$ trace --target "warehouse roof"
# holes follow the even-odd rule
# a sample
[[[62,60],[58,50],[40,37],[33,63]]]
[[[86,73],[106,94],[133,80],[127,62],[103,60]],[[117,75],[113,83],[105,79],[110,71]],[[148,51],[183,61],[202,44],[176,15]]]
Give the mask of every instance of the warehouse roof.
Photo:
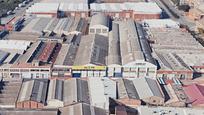
[[[56,0],[58,1],[54,0],[42,0],[41,3],[75,3],[73,4],[80,3],[88,3],[90,1],[88,0],[74,0],[76,1],[70,0]]]
[[[150,114],[159,115],[163,114],[174,115],[194,115],[195,113],[200,115],[204,115],[204,114],[202,109],[194,108],[185,108],[187,107],[183,108],[167,107],[153,107],[143,106],[139,106],[138,108],[139,114],[144,115],[152,115]]]
[[[176,78],[172,78],[172,80],[167,79],[167,80],[163,78],[157,78],[157,80],[160,84],[162,90],[165,96],[165,104],[169,106],[174,106],[175,107],[175,103],[179,103],[179,105],[177,105],[176,106],[182,106],[184,107],[187,102],[189,102],[189,100],[186,95],[183,89],[181,82]]]
[[[6,36],[8,40],[20,40],[33,41],[37,41],[37,38],[40,36],[38,34],[32,33],[22,32],[16,31],[18,32],[13,31],[9,33],[8,36]]]
[[[106,110],[93,106],[92,106],[88,104],[82,103],[78,103],[76,104],[75,104],[61,108],[59,110],[61,113],[61,115],[107,115],[106,112]]]
[[[192,71],[190,67],[191,66],[189,66],[184,62],[182,58],[181,58],[176,54],[172,53],[168,53],[160,52],[155,51],[154,53],[156,54],[155,57],[158,61],[161,69],[172,70],[181,70]]]
[[[31,58],[36,51],[40,48],[43,43],[44,42],[39,41],[38,42],[34,42],[26,52],[22,55],[20,57],[18,61],[19,62],[21,63],[30,61]]]
[[[34,4],[25,11],[28,13],[57,13],[60,5],[59,3],[36,3]]]
[[[59,20],[58,18],[52,18],[47,25],[43,30],[44,32],[48,32],[49,33],[53,32],[53,30],[54,30],[56,25],[58,24]]]
[[[116,83],[116,82],[108,78],[102,78],[101,80],[103,81],[104,89],[105,96],[106,94],[107,96],[112,98],[114,99],[118,98],[115,96],[117,96],[116,91],[116,86],[117,88]]]
[[[105,37],[101,35],[95,34],[90,35],[82,36],[79,48],[77,52],[77,54],[75,60],[74,65],[84,65],[88,64],[101,65],[106,65],[106,59],[108,51],[108,41],[107,37]]]
[[[23,51],[27,49],[28,47],[29,45],[30,47],[31,42],[30,41],[18,40],[0,40],[0,49],[8,49],[19,50],[23,50]]]
[[[119,99],[124,98],[129,98],[128,94],[126,90],[126,87],[124,83],[123,79],[116,79],[117,83],[118,97]]]
[[[105,15],[101,13],[97,14],[96,14],[91,17],[90,27],[95,27],[93,26],[101,25],[107,27],[109,27],[109,20],[108,16]]]
[[[105,94],[104,91],[104,87],[102,82],[100,78],[89,78],[88,81],[89,85],[90,99],[92,104],[98,107],[104,108],[102,107],[107,107],[106,105],[106,101],[107,103],[108,101],[105,95],[103,94]]]
[[[59,7],[60,12],[61,11],[66,11],[64,12],[69,11],[89,11],[88,6],[88,4],[86,3],[72,3],[68,2],[66,3],[61,3]]]
[[[108,12],[108,11],[112,12],[110,11],[116,12],[120,12],[124,10],[132,10],[138,13],[148,14],[161,13],[162,11],[156,3],[152,2],[139,2],[137,3],[127,2],[125,3],[99,3],[101,4],[97,3],[94,3],[90,4],[90,9],[94,11],[104,11]],[[150,9],[152,10],[149,10]]]
[[[37,102],[45,104],[47,91],[48,89],[48,80],[34,80],[33,89],[32,87],[31,101],[37,101]]]
[[[142,77],[140,78],[136,78],[132,80],[137,92],[138,92],[138,96],[139,94],[140,99],[148,98],[154,96],[161,97],[159,98],[164,98],[160,88],[156,80],[150,78]]]
[[[10,54],[7,52],[1,51],[0,49],[0,63],[1,65],[8,56]]]
[[[204,86],[196,84],[191,84],[193,85],[190,85],[183,87],[186,94],[190,100],[190,102],[193,104],[191,105],[195,105],[204,104]]]
[[[55,27],[53,31],[53,32],[57,34],[63,34],[68,35],[72,32],[82,32],[87,23],[85,19],[78,17],[74,17],[70,16],[72,17],[62,18],[60,19],[56,25],[55,23]]]
[[[67,65],[65,66],[69,65],[73,65],[74,63],[75,58],[77,51],[78,46],[71,44],[62,44],[62,46],[60,52],[59,52],[55,62],[54,64],[57,65]]]
[[[127,20],[129,21],[124,21],[119,23],[119,27],[120,41],[120,47],[122,60],[122,64],[124,65],[137,60],[145,60],[145,58],[143,52],[141,51],[141,47],[139,41],[138,35],[136,29],[135,24],[133,20]]]
[[[25,29],[24,27],[22,31],[25,32],[36,33],[40,35],[41,35],[43,31],[48,24],[50,22],[51,18],[47,18],[43,17],[44,18],[35,18],[30,21],[28,25],[25,26]]]
[[[38,109],[34,110],[26,109],[22,109],[8,108],[10,109],[6,108],[8,109],[0,109],[0,114],[3,115],[14,115],[12,114],[19,115],[37,115],[35,114],[40,115],[58,115],[58,109],[50,109],[36,110]]]
[[[133,81],[127,79],[123,79],[124,85],[126,87],[127,95],[128,93],[128,98],[133,99],[140,99],[137,91],[136,90],[135,85],[134,87]]]
[[[198,53],[194,52],[196,53],[186,54],[180,54],[182,53],[176,54],[189,66],[204,66],[204,60],[203,62],[204,56],[204,54],[202,53]]]
[[[39,36],[43,34],[43,32],[48,34],[53,33],[58,35],[62,35],[77,34],[84,31],[86,27],[87,23],[86,19],[78,17],[74,17],[70,16],[71,17],[61,18],[59,19],[55,18],[39,17],[33,19],[23,28],[22,32],[27,33],[38,34]]]
[[[112,26],[112,30],[109,35],[109,47],[108,54],[108,58],[107,62],[108,60],[108,65],[112,64],[116,64],[121,65],[121,59],[120,48],[119,43],[120,45],[119,39],[120,41],[119,34],[119,25],[117,23],[113,23]]]
[[[54,55],[52,54],[57,52],[54,52],[54,51],[57,46],[57,42],[45,42],[44,45],[44,47],[39,49],[39,50],[36,55],[35,54],[34,60],[38,60],[39,61],[48,63],[48,62],[52,61],[53,63],[53,59],[54,59],[56,58],[50,56]]]
[[[152,54],[152,52],[151,48],[147,39],[146,34],[143,28],[142,29],[142,25],[138,23],[136,23],[136,26],[137,30],[140,43],[142,52],[143,52],[144,56],[146,61],[151,63],[155,65],[156,65],[156,62],[152,56],[151,52]]]
[[[109,97],[114,98],[116,98],[116,82],[112,81],[107,78],[89,78],[88,81],[89,85],[90,99],[93,106],[94,104],[94,106],[106,109],[110,108],[109,107]]]
[[[88,82],[85,80],[80,79],[76,79],[77,87],[78,98],[77,96],[78,100],[78,102],[89,103],[90,103],[90,96],[89,98],[90,94],[89,96]]]
[[[165,27],[172,28],[179,28],[180,24],[177,22],[171,19],[147,19],[143,20],[142,24],[143,22],[143,26],[151,28],[167,28]]]
[[[64,92],[63,90],[64,94],[64,105],[68,105],[72,104],[76,102],[78,102],[77,97],[77,86],[76,79],[68,79],[70,80],[65,80],[64,83]]]
[[[193,37],[192,35],[184,30],[172,28],[160,28],[162,29],[154,28],[149,28],[148,31],[148,35],[149,33],[150,40],[154,42],[154,44],[151,44],[152,48],[158,50],[167,50],[176,52],[175,51],[175,50],[180,51],[178,50],[183,50],[182,53],[185,50],[190,50],[188,51],[197,50],[203,50],[203,46],[197,41]]]
[[[12,64],[15,63],[19,58],[20,56],[21,55],[15,52],[9,52],[9,53],[8,57],[4,60],[4,64]]]
[[[54,80],[50,80],[48,94],[47,100],[49,108],[50,107],[57,107],[55,106],[61,107],[69,105],[80,102],[87,103],[87,104],[90,103],[88,89],[88,85],[87,81],[79,79],[74,79],[62,80],[52,79]],[[56,101],[57,99],[58,103],[60,100],[62,105],[55,105],[51,102],[53,101]]]
[[[68,79],[70,80],[65,80],[64,83],[64,89],[63,91],[64,95],[63,102],[64,100],[64,105],[69,105],[77,102],[90,103],[89,96],[88,85],[87,81],[79,79]]]
[[[30,96],[32,93],[32,89],[34,82],[35,81],[31,80],[29,81],[23,82],[21,87],[22,87],[19,93],[19,95],[17,101],[17,102],[28,101],[30,100]]]
[[[150,63],[156,65],[156,63],[151,53],[152,53],[151,49],[146,37],[145,36],[142,26],[139,24],[134,22],[134,20],[129,20],[125,21],[118,21],[113,23],[112,30],[110,33],[109,40],[109,52],[107,63],[110,64],[123,64],[121,65],[131,64],[132,62],[141,61],[145,62],[145,61]]]
[[[20,56],[22,55],[20,54],[14,50],[5,50],[2,52],[7,52],[8,54],[5,58],[5,60],[2,56],[3,62],[2,60],[3,64],[2,62],[0,68],[9,68],[18,61]]]
[[[161,8],[156,4],[158,3],[152,2],[142,2],[134,3],[128,2],[130,3],[125,3],[125,5],[128,9],[129,8],[138,13],[138,12],[141,13],[147,14],[145,13],[149,14],[154,13],[152,14],[157,13],[161,13],[162,12]],[[150,9],[152,10],[149,10]]]
[[[4,114],[2,113],[1,113],[3,110],[2,108],[14,108],[15,106],[16,101],[18,94],[19,91],[21,86],[22,80],[18,79],[20,80],[4,80],[6,79],[0,81],[0,85],[1,89],[0,90],[1,93],[0,96],[1,94],[0,98],[1,102],[0,100],[0,106],[1,106],[0,110],[0,114]]]
[[[194,66],[199,65],[197,66],[202,66],[204,65],[202,59],[203,56],[197,54],[201,54],[204,52],[204,48],[203,47],[199,42],[195,40],[192,35],[184,30],[180,29],[172,28],[164,28],[160,29],[156,28],[149,28],[147,32],[149,36],[149,37],[152,42],[151,46],[154,52],[154,57],[158,60],[161,67],[164,68],[172,70],[188,70],[192,71],[190,68],[190,66]]]
[[[46,100],[45,101],[46,97],[48,84],[48,80],[40,80],[37,79],[33,80],[24,80],[23,85],[22,83],[21,89],[19,93],[19,95],[17,101],[17,102],[30,101],[35,101],[41,103],[43,103],[44,104]]]
[[[64,82],[61,80],[50,80],[48,91],[47,101],[56,100],[54,99],[61,101],[63,101],[64,95],[63,94]]]

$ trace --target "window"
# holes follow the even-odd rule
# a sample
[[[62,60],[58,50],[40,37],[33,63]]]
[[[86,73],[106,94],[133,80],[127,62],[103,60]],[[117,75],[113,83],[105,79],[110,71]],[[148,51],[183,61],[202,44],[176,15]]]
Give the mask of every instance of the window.
[[[12,69],[9,71],[14,72],[19,72],[19,69]]]
[[[43,72],[44,71],[45,72],[49,72],[49,70],[39,70]]]
[[[24,72],[29,72],[29,70],[27,69],[22,69],[19,71]]]
[[[96,29],[96,33],[101,33],[101,29]]]
[[[95,33],[95,30],[94,29],[90,29],[89,33],[90,32],[91,33]]]
[[[107,33],[107,29],[102,29],[102,33]]]

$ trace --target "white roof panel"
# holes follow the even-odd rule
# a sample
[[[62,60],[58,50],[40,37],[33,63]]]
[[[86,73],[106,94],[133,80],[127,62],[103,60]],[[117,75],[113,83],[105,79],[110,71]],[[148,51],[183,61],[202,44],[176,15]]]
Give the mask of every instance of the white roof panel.
[[[97,3],[94,3],[90,4],[90,9],[94,11],[113,11],[118,12],[124,10],[133,10],[134,12],[141,13],[149,14],[160,13],[163,11],[161,9],[156,3],[152,2],[139,2],[137,3],[128,2],[124,3],[99,3],[101,4]]]

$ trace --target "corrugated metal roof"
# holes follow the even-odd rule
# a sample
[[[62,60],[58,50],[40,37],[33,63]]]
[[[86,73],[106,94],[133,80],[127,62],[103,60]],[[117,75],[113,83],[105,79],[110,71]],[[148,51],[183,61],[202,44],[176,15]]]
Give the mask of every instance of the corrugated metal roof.
[[[73,0],[75,1],[71,0],[56,0],[58,1],[54,0],[43,0],[40,2],[45,3],[71,3],[75,4],[80,3],[78,4],[83,3],[88,3],[90,1],[88,0]]]
[[[105,95],[114,99],[118,98],[117,97],[116,90],[116,82],[108,78],[102,78],[101,80],[103,81],[104,89],[104,91]]]
[[[181,25],[177,22],[171,19],[144,19],[146,20],[142,20],[144,21],[142,22],[145,27],[154,28],[164,28],[168,27],[169,29],[169,27],[172,28],[179,28],[180,26]]]
[[[89,105],[84,103],[78,103],[76,104],[70,105],[59,109],[59,110],[61,113],[61,115],[107,115],[106,110],[99,108],[98,108],[94,106]]]
[[[34,83],[32,90],[31,97],[30,96],[31,99],[30,100],[45,104],[46,100],[46,98],[48,87],[48,80],[40,80],[36,79],[35,78]]]
[[[109,98],[107,98],[105,94],[104,89],[103,80],[102,82],[101,78],[99,78],[89,77],[88,81],[89,85],[89,89],[90,95],[91,104],[97,107],[104,108],[104,109],[108,109],[109,107]]]
[[[77,102],[77,88],[76,79],[68,79],[70,80],[65,80],[64,83],[64,105],[67,105],[72,104]]]
[[[137,60],[145,60],[145,58],[142,51],[139,40],[134,20],[130,20],[126,21],[123,21],[119,22],[120,41],[120,47],[122,60],[122,64],[124,65]]]
[[[138,94],[134,86],[133,81],[127,79],[123,79],[124,84],[129,98],[132,99],[140,99]]]
[[[152,2],[140,2],[136,3],[130,2],[126,2],[124,3],[99,3],[101,4],[97,3],[91,3],[90,5],[90,9],[93,11],[99,11],[112,12],[110,11],[115,12],[120,12],[124,10],[132,10],[137,13],[151,14],[155,14],[155,13],[157,14],[162,12],[162,11],[156,3]],[[150,9],[152,10],[149,10]]]
[[[59,9],[61,11],[66,11],[64,12],[69,11],[89,11],[88,6],[88,4],[86,3],[72,3],[66,2],[68,3],[61,3]]]
[[[57,13],[58,9],[60,5],[59,3],[36,3],[30,7],[26,10],[26,13]]]
[[[109,20],[108,16],[105,15],[101,13],[97,14],[96,14],[91,17],[90,28],[96,25],[102,25],[106,27],[109,27]]]
[[[58,115],[58,109],[50,109],[36,110],[23,109],[19,110],[21,109],[9,108],[10,109],[6,108],[8,109],[0,109],[0,114],[3,115]]]
[[[151,49],[146,37],[145,38],[145,34],[141,24],[137,23],[136,22],[136,26],[139,39],[141,47],[141,49],[144,55],[146,61],[147,61],[155,65],[156,65],[156,61],[154,59],[151,54]]]
[[[56,59],[55,64],[56,65],[73,65],[75,57],[77,52],[78,46],[71,44],[63,44],[59,53]]]
[[[112,23],[112,30],[109,35],[109,43],[108,58],[108,65],[112,64],[116,64],[121,65],[122,62],[121,61],[120,47],[119,43],[120,45],[119,38],[120,40],[119,35],[119,25],[116,23]]]
[[[61,80],[56,80],[56,84],[55,93],[55,99],[61,100],[62,102],[63,98],[64,94],[63,96],[64,88],[64,82]]]
[[[94,34],[90,35],[82,36],[79,48],[77,52],[76,59],[75,57],[74,65],[84,65],[88,64],[101,65],[106,65],[106,58],[108,54],[108,38],[104,36],[96,34]]]
[[[153,96],[155,96],[163,98],[163,95],[159,87],[159,85],[158,85],[156,80],[144,77],[140,78],[136,78],[132,80],[136,89],[136,91],[137,91],[140,98],[140,99],[149,98]]]
[[[89,94],[88,86],[88,82],[84,80],[78,79],[76,80],[77,84],[77,98],[78,102],[86,103],[90,103]]]
[[[0,49],[9,49],[22,50],[26,50],[31,43],[30,41],[18,40],[0,40]]]
[[[34,56],[32,55],[36,54],[41,47],[43,44],[43,42],[39,41],[38,42],[34,42],[26,52],[22,55],[20,57],[18,61],[19,63],[23,63],[32,62],[32,61],[34,58]]]
[[[190,102],[194,105],[204,104],[204,86],[196,84],[191,84],[193,85],[189,85],[185,87],[183,87],[186,95],[187,95],[190,100]]]
[[[30,97],[32,93],[32,89],[34,84],[34,80],[29,80],[31,81],[24,81],[22,84],[21,89],[19,93],[19,95],[17,101],[18,102],[29,101],[30,99]]]
[[[116,78],[117,84],[118,89],[117,89],[118,91],[118,95],[119,99],[126,98],[128,98],[129,97],[127,92],[126,89],[123,79],[117,79]]]

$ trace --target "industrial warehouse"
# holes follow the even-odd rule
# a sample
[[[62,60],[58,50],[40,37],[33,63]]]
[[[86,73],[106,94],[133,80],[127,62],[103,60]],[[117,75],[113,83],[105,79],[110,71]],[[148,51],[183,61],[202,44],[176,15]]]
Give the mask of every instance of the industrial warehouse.
[[[16,6],[1,16],[1,11],[0,14],[0,115],[88,115],[204,115],[204,78],[204,45],[200,37],[201,33],[193,29],[200,27],[195,20],[197,16],[199,24],[202,18],[202,14],[195,14],[194,20],[196,24],[186,19],[188,15],[194,15],[186,10],[181,10],[182,7],[188,8],[186,5],[188,0],[181,0],[176,4],[177,0],[26,0]]]
[[[178,107],[186,107],[186,103],[189,106],[199,107],[203,107],[203,95],[199,94],[199,99],[191,104],[188,103],[197,97],[188,91],[193,88],[195,92],[203,90],[203,86],[199,85],[192,85],[182,86],[180,80],[176,79],[172,80],[173,81],[158,79],[156,80],[152,78],[148,77],[121,79],[116,79],[93,77],[82,79],[83,78],[60,79],[24,79],[20,81],[6,82],[0,82],[5,84],[1,90],[0,99],[0,106],[4,108],[9,107],[13,111],[12,107],[19,111],[24,112],[21,110],[27,109],[28,111],[35,110],[59,111],[63,114],[70,113],[71,109],[76,108],[80,109],[81,112],[88,110],[82,108],[85,106],[90,107],[95,111],[90,115],[98,115],[100,111],[105,115],[116,112],[115,108],[120,107],[121,105],[139,109],[142,106],[147,105],[151,106]],[[132,109],[130,112],[127,108],[123,110],[128,112],[133,113],[137,112],[137,109]],[[9,96],[9,100],[2,101],[7,97],[5,96]],[[8,88],[14,88],[9,92]],[[142,86],[145,89],[141,89]],[[71,111],[75,113],[77,111]]]
[[[141,40],[144,38],[139,38],[138,33],[136,30],[135,22],[132,20],[127,20],[129,21],[113,23],[112,35],[108,36],[103,34],[97,33],[99,34],[93,34],[82,36],[77,53],[73,53],[75,58],[75,59],[71,68],[72,70],[72,76],[79,77],[96,76],[123,77],[121,76],[132,77],[137,77],[145,75],[150,76],[156,76],[157,65],[155,65],[155,61],[152,57],[150,48],[145,40]],[[101,19],[105,19],[102,21],[94,22],[94,24],[91,19],[91,25],[95,25],[94,27],[97,27],[95,30],[99,32],[104,30],[102,29],[99,31],[98,27],[100,27],[99,25],[103,25],[106,24],[107,20],[106,18],[98,18]],[[123,41],[124,38],[131,35],[132,37],[129,38],[130,41]],[[124,32],[124,28],[127,28],[127,36]],[[129,48],[124,44],[130,44]],[[125,49],[129,49],[131,51],[126,52]],[[120,43],[116,41],[120,39]],[[131,44],[129,43],[133,42],[136,44]],[[141,42],[143,46],[139,46]],[[101,17],[103,15],[96,15]],[[72,45],[73,48],[76,46]],[[120,50],[121,52],[116,51]],[[106,30],[107,32],[107,25]],[[121,49],[116,48],[122,48]],[[71,50],[69,51],[75,51]]]
[[[89,18],[88,17],[98,13],[102,13],[109,16],[113,18],[124,18],[126,19],[131,18],[136,20],[149,19],[158,19],[161,17],[162,11],[156,3],[152,2],[139,2],[133,3],[135,2],[114,3],[91,3],[90,6],[86,3],[81,2],[79,3],[72,2],[68,4],[68,3],[59,2],[61,3],[52,2],[40,2],[42,3],[37,3],[33,5],[26,10],[26,13],[27,15],[34,14],[38,17],[60,17],[73,16],[85,18]],[[152,9],[150,10],[147,9]]]
[[[91,19],[89,25],[86,19],[70,17],[61,19],[51,18],[35,18],[26,26],[22,29],[22,33],[30,33],[39,34],[35,41],[15,40],[6,40],[2,41],[9,45],[14,44],[14,48],[2,45],[1,68],[1,77],[34,78],[68,77],[130,77],[128,78],[135,77],[150,76],[153,78],[160,77],[170,79],[175,77],[181,79],[191,79],[195,76],[203,72],[202,54],[203,48],[186,30],[179,28],[179,24],[171,20],[157,19],[144,20],[142,23],[140,23],[131,19],[124,21],[111,21],[109,16],[102,14],[96,14]],[[21,42],[27,44],[26,46],[21,48]],[[53,39],[53,34],[59,36]],[[45,35],[49,35],[47,40],[45,40]],[[164,36],[169,38],[163,41]],[[172,36],[174,36],[179,39],[172,39]],[[158,24],[156,26],[152,24],[153,22]],[[189,39],[187,41],[181,39],[181,38]],[[189,62],[193,57],[194,61]],[[179,46],[179,44],[183,44],[183,46]]]

